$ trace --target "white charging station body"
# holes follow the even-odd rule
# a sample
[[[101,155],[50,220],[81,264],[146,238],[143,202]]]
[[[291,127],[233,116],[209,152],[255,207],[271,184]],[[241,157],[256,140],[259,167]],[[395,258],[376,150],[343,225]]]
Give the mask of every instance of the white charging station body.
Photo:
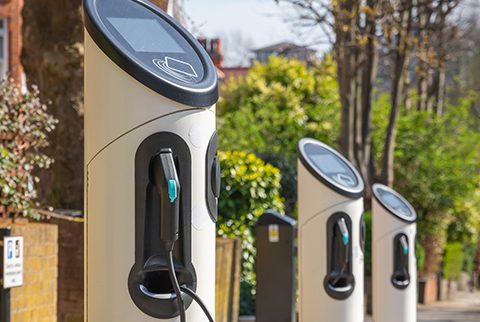
[[[376,183],[373,187],[372,210],[372,268],[373,318],[374,322],[417,322],[416,308],[417,296],[417,269],[415,253],[416,223],[416,215],[412,206],[399,194],[390,188]],[[396,262],[395,256],[405,256],[408,261],[402,264],[397,262],[400,267],[397,273],[395,268]],[[402,269],[401,265],[405,265],[406,269]]]
[[[216,205],[207,204],[211,179],[207,175],[209,149],[216,152],[215,115],[215,103],[218,96],[215,70],[207,55],[186,31],[152,5],[142,1],[101,1],[86,0],[84,4],[86,20],[85,45],[85,157],[86,263],[85,322],[128,322],[178,321],[173,294],[141,291],[134,281],[147,264],[137,262],[148,251],[142,240],[155,240],[156,236],[143,237],[147,230],[152,229],[146,222],[137,223],[145,211],[145,187],[138,183],[138,176],[148,174],[148,169],[142,169],[138,164],[140,156],[146,160],[163,148],[169,148],[170,137],[178,141],[183,150],[177,153],[173,146],[178,164],[182,164],[184,155],[190,158],[179,174],[188,183],[182,186],[180,196],[185,203],[180,224],[189,226],[181,228],[180,236],[186,236],[178,251],[179,269],[212,313],[215,309],[215,235]],[[187,321],[204,322],[208,320],[198,305],[185,298],[187,306]],[[155,33],[162,43],[150,46],[148,36],[145,44],[132,44],[130,36],[121,33],[133,32],[133,36],[142,38],[142,33]],[[183,39],[173,39],[179,45],[170,44],[171,48],[162,48],[172,39],[161,40],[170,36]],[[184,65],[173,65],[177,53]],[[187,54],[198,55],[191,64]],[[158,66],[159,59],[163,61],[162,67],[167,69],[168,74]],[[183,258],[188,258],[188,267],[183,267]],[[181,69],[189,64],[193,72]],[[147,151],[149,147],[151,155],[139,156]],[[151,138],[148,148],[141,148]],[[157,309],[159,303],[168,309]],[[160,281],[155,289],[164,287]],[[202,71],[194,69],[203,64]],[[135,46],[146,46],[139,49]]]
[[[365,229],[363,219],[364,206],[363,199],[364,183],[358,172],[354,168],[345,158],[328,146],[318,141],[311,139],[302,139],[298,147],[298,177],[299,285],[300,320],[306,322],[356,322],[363,321],[364,311],[364,245]],[[331,258],[331,232],[338,217],[347,224],[349,241],[348,247],[349,267],[343,282],[333,277]]]

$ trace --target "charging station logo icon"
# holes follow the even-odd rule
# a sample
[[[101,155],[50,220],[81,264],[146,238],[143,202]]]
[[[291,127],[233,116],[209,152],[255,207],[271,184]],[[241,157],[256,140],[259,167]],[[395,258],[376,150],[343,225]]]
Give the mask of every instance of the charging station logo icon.
[[[198,78],[198,75],[192,65],[186,62],[170,57],[166,56],[165,59],[153,59],[154,65],[164,72],[170,76],[175,78],[178,80],[188,83],[195,83]]]
[[[355,183],[354,179],[347,175],[340,173],[333,177],[334,180],[343,185],[349,187],[355,187],[356,183]]]

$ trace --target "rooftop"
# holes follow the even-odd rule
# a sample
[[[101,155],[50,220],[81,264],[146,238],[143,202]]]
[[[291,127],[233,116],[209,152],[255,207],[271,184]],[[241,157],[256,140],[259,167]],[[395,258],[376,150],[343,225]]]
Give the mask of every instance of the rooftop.
[[[264,47],[253,50],[254,53],[269,51],[282,52],[294,50],[304,50],[312,52],[316,52],[316,50],[309,48],[306,46],[301,46],[291,42],[281,42],[279,43]]]

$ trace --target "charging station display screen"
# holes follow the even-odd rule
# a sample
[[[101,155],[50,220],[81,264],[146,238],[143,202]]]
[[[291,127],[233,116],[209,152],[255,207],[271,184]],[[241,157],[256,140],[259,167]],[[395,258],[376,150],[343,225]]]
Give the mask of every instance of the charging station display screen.
[[[136,52],[151,53],[186,53],[182,48],[157,20],[154,19],[138,18],[108,17],[107,19],[122,36],[125,40]]]
[[[413,217],[414,215],[411,211],[409,207],[398,197],[394,194],[386,190],[381,189],[383,190],[379,190],[380,197],[381,197],[384,203],[394,210],[400,215],[407,217]]]
[[[344,167],[334,156],[326,154],[315,154],[310,157],[315,164],[325,173],[329,174],[336,173],[345,173],[346,169]]]
[[[328,178],[328,180],[344,188],[355,188],[359,183],[357,177],[348,164],[329,150],[321,146],[313,144],[305,144],[305,153],[310,164],[315,168],[317,172],[322,174],[323,177]]]

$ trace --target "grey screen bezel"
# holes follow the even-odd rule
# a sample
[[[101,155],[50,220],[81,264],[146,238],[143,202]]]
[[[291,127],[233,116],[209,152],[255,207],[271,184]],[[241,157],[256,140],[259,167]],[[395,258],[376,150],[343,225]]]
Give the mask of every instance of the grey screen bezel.
[[[327,185],[339,193],[348,197],[355,198],[362,197],[365,187],[363,179],[359,173],[351,163],[341,154],[329,146],[317,140],[309,138],[303,138],[298,145],[298,150],[300,159],[310,172]],[[340,184],[326,175],[318,168],[305,151],[305,145],[310,144],[316,145],[326,150],[339,159],[349,168],[356,177],[357,181],[357,185],[350,188]]]
[[[383,184],[375,183],[372,188],[373,194],[376,200],[389,212],[393,215],[405,221],[410,222],[416,222],[417,218],[416,212],[412,205],[400,194],[391,188]],[[383,199],[381,194],[378,190],[383,190],[388,192],[392,194],[398,198],[407,206],[412,215],[410,216],[406,216],[400,213],[399,213],[384,200]]]

